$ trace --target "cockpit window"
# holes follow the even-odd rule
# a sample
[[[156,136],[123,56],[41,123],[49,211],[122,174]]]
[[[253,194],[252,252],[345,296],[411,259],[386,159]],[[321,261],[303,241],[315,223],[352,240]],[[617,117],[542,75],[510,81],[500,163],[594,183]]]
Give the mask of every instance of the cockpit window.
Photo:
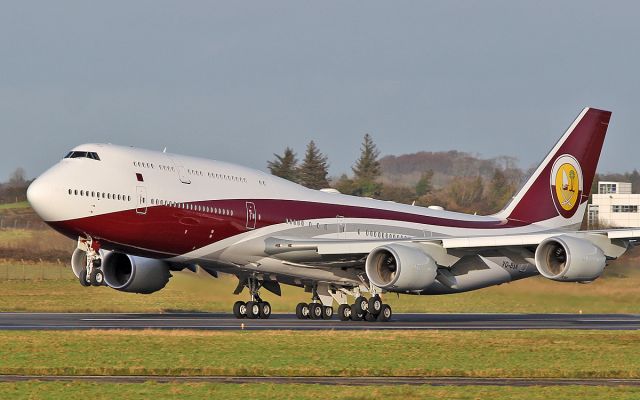
[[[96,152],[76,151],[71,151],[63,158],[88,158],[96,160],[101,160]]]

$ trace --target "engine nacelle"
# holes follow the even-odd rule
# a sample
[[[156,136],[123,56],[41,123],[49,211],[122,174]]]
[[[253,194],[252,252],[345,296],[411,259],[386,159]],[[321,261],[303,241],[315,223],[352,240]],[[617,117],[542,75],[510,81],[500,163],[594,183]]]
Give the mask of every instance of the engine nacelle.
[[[409,245],[394,243],[376,248],[367,256],[365,269],[368,279],[374,285],[380,288],[393,291],[413,291],[422,290],[431,285],[435,280],[437,269],[437,265],[433,258],[419,248]]]
[[[580,239],[564,235],[547,238],[539,244],[535,253],[535,260],[536,266],[540,274],[549,279],[558,281],[577,282],[582,282],[591,281],[599,277],[602,273],[605,266],[606,258],[602,250],[587,240]]]
[[[147,294],[155,292],[165,287],[171,277],[169,265],[164,261],[153,259],[134,256],[114,251],[106,254],[103,259],[102,264],[102,268],[106,284],[112,288],[120,291]]]

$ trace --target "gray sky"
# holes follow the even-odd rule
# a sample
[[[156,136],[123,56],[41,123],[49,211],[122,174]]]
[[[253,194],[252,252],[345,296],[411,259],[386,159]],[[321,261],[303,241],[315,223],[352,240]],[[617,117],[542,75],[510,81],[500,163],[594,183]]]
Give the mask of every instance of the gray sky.
[[[0,8],[0,134],[3,138],[0,162],[0,179],[4,180],[18,165],[25,168],[29,177],[38,175],[75,145],[87,142],[110,142],[214,158],[266,170],[266,161],[289,144],[302,156],[306,143],[313,138],[330,159],[332,175],[350,171],[364,133],[371,133],[383,155],[456,149],[487,156],[512,155],[526,168],[540,160],[583,107],[589,105],[614,111],[599,168],[600,172],[639,169],[640,121],[640,2],[392,1],[288,1],[102,1],[3,2]]]

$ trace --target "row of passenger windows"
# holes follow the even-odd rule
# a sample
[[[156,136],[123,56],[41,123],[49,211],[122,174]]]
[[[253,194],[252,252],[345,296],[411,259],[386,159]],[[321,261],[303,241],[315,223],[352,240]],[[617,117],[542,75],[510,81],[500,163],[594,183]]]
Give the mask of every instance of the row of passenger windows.
[[[152,163],[136,161],[135,162],[134,160],[133,165],[137,167],[154,169],[154,164]]]
[[[207,177],[218,179],[222,179],[231,181],[247,183],[247,179],[243,177],[241,177],[230,175],[209,172]]]
[[[71,195],[78,196],[91,197],[101,199],[99,198],[111,200],[131,201],[131,196],[129,195],[109,193],[93,191],[86,190],[68,189],[68,194]]]
[[[243,177],[218,173],[208,172],[207,176],[211,178],[228,180],[229,181],[241,182],[246,183],[247,179]],[[153,169],[156,167],[153,163],[134,161],[133,165],[137,167],[148,168]],[[201,170],[187,169],[187,173],[191,175],[204,176],[204,172]],[[158,165],[158,168],[163,171],[174,172],[175,168],[170,166],[164,165]],[[260,184],[265,185],[265,181],[259,181]]]
[[[214,207],[200,205],[187,203],[178,203],[170,201],[159,199],[151,198],[151,205],[158,205],[178,208],[201,212],[207,212],[213,214],[223,215],[228,216],[233,216],[233,210],[229,209]]]

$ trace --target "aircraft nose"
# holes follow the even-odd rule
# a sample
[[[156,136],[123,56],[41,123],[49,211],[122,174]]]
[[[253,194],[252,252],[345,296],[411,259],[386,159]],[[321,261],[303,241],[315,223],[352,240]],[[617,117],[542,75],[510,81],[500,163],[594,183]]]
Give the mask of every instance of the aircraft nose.
[[[36,178],[29,186],[26,193],[28,202],[36,213],[45,221],[49,220],[49,213],[51,206],[51,194],[49,190],[47,190],[48,185],[45,180],[41,178]]]
[[[43,186],[40,179],[35,179],[29,186],[26,193],[27,199],[29,203],[34,210],[39,215],[41,215],[40,209],[42,208],[43,198],[44,198],[43,193]]]

